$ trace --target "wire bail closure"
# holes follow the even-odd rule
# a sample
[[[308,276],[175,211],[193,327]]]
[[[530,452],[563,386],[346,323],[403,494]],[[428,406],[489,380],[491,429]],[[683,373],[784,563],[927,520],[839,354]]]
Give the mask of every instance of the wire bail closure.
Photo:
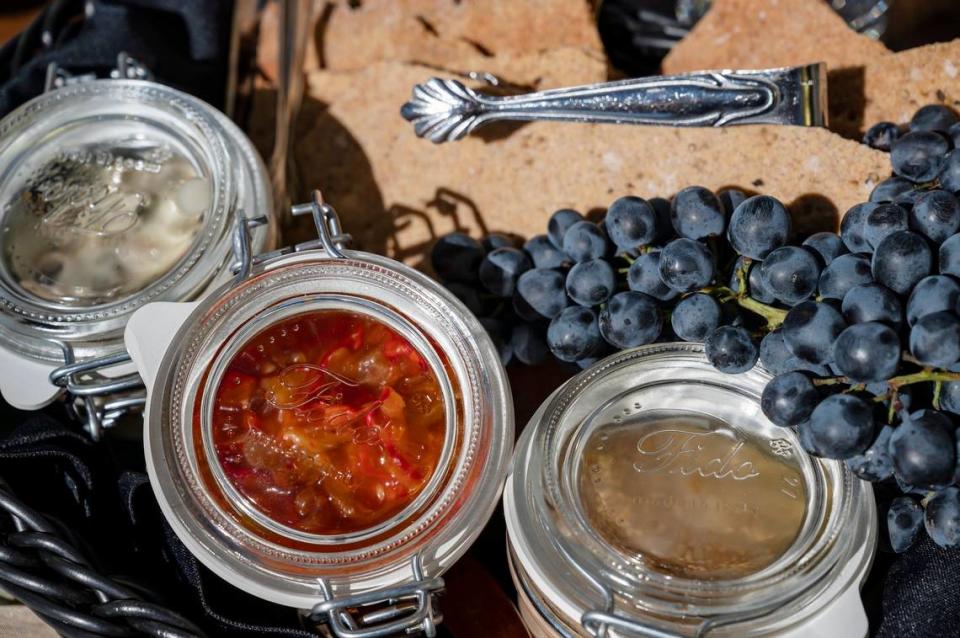
[[[349,234],[343,232],[339,217],[335,209],[324,201],[320,190],[313,190],[311,202],[293,205],[290,210],[293,216],[311,215],[314,223],[318,238],[257,255],[252,255],[250,229],[267,223],[266,217],[246,218],[242,215],[238,216],[233,238],[234,259],[232,268],[237,284],[249,277],[255,267],[275,258],[286,255],[312,250],[322,250],[328,257],[341,259],[348,258],[344,251],[353,239]]]
[[[50,339],[63,351],[65,364],[51,371],[49,379],[52,384],[64,388],[68,396],[67,408],[72,417],[81,422],[92,439],[97,442],[102,436],[104,429],[111,427],[126,413],[137,408],[142,408],[146,401],[144,385],[139,375],[135,372],[113,378],[109,378],[97,373],[109,368],[125,364],[131,361],[130,355],[125,351],[77,362],[71,344],[60,340]]]
[[[55,62],[50,62],[47,67],[43,93],[66,86],[96,80],[96,73],[74,74],[61,67]],[[117,57],[116,67],[109,72],[110,79],[123,79],[152,80],[153,76],[147,67],[125,52],[120,52]]]
[[[311,621],[325,624],[337,638],[385,638],[389,636],[420,633],[430,638],[437,636],[436,626],[442,621],[442,615],[435,607],[433,599],[446,588],[442,577],[426,578],[423,572],[421,555],[417,552],[410,561],[414,581],[406,584],[360,594],[346,596],[338,598],[334,596],[330,583],[325,579],[318,579],[318,584],[325,599],[313,607],[309,613]],[[364,612],[365,608],[374,608]]]

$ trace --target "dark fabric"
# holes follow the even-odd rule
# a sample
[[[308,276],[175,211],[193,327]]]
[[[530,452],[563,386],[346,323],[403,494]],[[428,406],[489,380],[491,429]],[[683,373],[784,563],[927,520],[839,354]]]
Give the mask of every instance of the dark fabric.
[[[885,577],[881,612],[882,620],[875,633],[878,638],[886,638],[960,636],[960,550],[949,550],[938,547],[925,534],[915,545],[891,565]]]
[[[93,13],[87,18],[82,17],[84,2],[80,0],[51,2],[45,14],[19,38],[14,38],[0,50],[0,116],[42,92],[48,64],[53,61],[72,73],[95,72],[104,78],[115,65],[118,53],[125,52],[146,65],[159,81],[191,93],[218,107],[223,107],[225,88],[232,2],[225,0],[186,1],[182,0],[92,0]],[[45,20],[54,26],[55,44],[48,48],[42,48],[40,34]]]
[[[302,627],[297,611],[267,603],[225,583],[200,564],[179,541],[162,516],[143,470],[142,444],[139,440],[113,436],[98,444],[93,444],[55,408],[36,414],[17,413],[4,405],[0,411],[0,479],[7,482],[20,499],[47,516],[103,572],[147,592],[149,597],[184,614],[212,636],[246,636],[264,635],[297,638],[317,635]]]

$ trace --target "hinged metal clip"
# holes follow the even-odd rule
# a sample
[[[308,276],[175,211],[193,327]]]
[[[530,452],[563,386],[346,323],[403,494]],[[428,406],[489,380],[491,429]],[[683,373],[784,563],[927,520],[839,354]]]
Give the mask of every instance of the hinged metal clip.
[[[54,62],[48,63],[44,87],[44,92],[71,85],[96,80],[96,73],[73,74]],[[153,76],[144,65],[124,52],[119,52],[116,67],[110,71],[109,77],[113,79],[153,80]]]
[[[291,206],[293,216],[312,215],[319,238],[257,255],[252,255],[250,228],[268,223],[265,217],[246,219],[242,214],[238,216],[233,236],[233,250],[234,258],[232,269],[237,282],[247,279],[254,267],[279,256],[311,250],[323,250],[328,256],[336,258],[346,258],[344,251],[352,240],[350,235],[343,232],[338,215],[333,207],[325,203],[319,190],[313,190],[312,202]]]
[[[130,355],[125,351],[77,362],[71,344],[60,340],[50,339],[63,350],[65,364],[51,371],[49,378],[50,382],[65,389],[70,399],[67,403],[67,408],[77,420],[81,422],[93,440],[100,440],[103,430],[114,425],[124,414],[145,404],[145,391],[141,377],[136,372],[111,378],[97,373],[105,369],[131,362]]]
[[[581,624],[588,634],[597,638],[606,638],[609,629],[616,629],[631,635],[640,636],[644,638],[682,638],[679,634],[659,629],[616,614],[612,612],[593,610],[584,613],[581,619]]]
[[[309,616],[313,622],[325,623],[337,638],[384,638],[397,635],[422,633],[429,638],[437,636],[436,627],[442,620],[442,616],[434,604],[434,599],[446,587],[441,577],[426,579],[423,573],[421,557],[418,552],[411,560],[413,582],[380,590],[338,598],[334,596],[330,583],[325,579],[318,579],[318,583],[325,600],[312,607]]]

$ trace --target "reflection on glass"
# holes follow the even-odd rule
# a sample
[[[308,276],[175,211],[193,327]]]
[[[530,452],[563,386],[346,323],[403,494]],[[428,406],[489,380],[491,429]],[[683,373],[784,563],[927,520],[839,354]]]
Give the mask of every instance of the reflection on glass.
[[[187,252],[200,231],[212,198],[211,186],[186,157],[163,145],[136,137],[63,149],[32,172],[23,187],[4,203],[2,235],[4,268],[17,285],[29,294],[44,300],[79,306],[90,306],[120,299],[139,292],[171,270]]]
[[[579,469],[579,488],[583,512],[596,534],[622,554],[643,559],[656,570],[679,577],[712,580],[741,578],[763,569],[782,555],[796,539],[805,517],[807,495],[801,470],[790,443],[786,439],[751,440],[717,419],[692,413],[652,411],[595,428],[586,442]]]

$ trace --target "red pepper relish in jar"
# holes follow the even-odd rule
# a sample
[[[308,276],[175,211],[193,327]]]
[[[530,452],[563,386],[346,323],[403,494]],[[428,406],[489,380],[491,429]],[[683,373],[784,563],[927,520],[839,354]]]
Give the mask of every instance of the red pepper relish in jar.
[[[438,466],[445,439],[445,413],[438,379],[422,355],[397,331],[369,316],[340,309],[299,314],[268,327],[245,343],[229,363],[216,391],[212,427],[216,459],[230,484],[259,511],[280,524],[311,534],[346,534],[380,524],[405,509],[423,489]]]

